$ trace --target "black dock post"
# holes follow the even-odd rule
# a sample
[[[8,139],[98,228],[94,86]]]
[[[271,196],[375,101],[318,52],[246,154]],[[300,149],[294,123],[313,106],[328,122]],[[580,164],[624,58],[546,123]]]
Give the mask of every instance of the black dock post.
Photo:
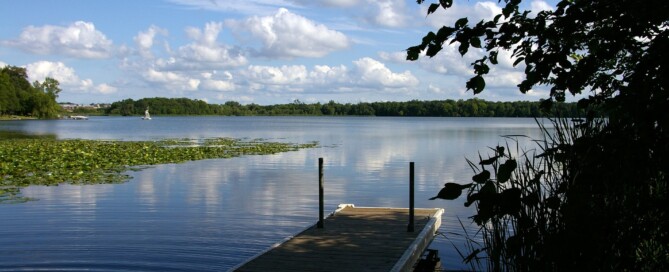
[[[407,230],[409,232],[414,232],[414,179],[414,162],[410,162],[410,196],[409,203],[410,201],[409,208],[409,222]]]
[[[324,183],[323,162],[323,158],[319,158],[319,219],[317,224],[317,228],[324,228],[323,217],[324,219]]]

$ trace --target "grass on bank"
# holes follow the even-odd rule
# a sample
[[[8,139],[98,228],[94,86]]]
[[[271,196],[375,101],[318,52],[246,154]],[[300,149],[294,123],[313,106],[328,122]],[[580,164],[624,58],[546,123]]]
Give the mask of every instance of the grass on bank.
[[[156,141],[113,141],[91,140],[61,140],[43,138],[39,139],[8,139],[0,140],[0,203],[23,202],[29,200],[20,196],[20,188],[32,185],[84,184],[124,183],[131,177],[122,173],[129,170],[138,170],[145,166],[217,158],[229,158],[244,155],[265,155],[316,147],[318,143],[297,144],[265,141],[261,140],[245,140],[226,138],[216,138],[200,140],[186,139],[172,139]]]

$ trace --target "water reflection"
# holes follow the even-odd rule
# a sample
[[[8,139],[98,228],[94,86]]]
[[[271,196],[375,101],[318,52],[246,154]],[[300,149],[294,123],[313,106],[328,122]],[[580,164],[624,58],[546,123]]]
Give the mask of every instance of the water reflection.
[[[486,155],[486,147],[505,142],[499,135],[512,134],[540,135],[532,119],[400,118],[194,117],[157,117],[150,122],[139,122],[138,118],[96,117],[86,121],[41,121],[10,124],[11,129],[32,134],[49,133],[61,138],[145,140],[159,138],[196,138],[219,137],[258,138],[291,142],[319,141],[323,147],[265,156],[251,156],[163,165],[128,173],[134,178],[125,184],[85,186],[28,187],[23,194],[40,200],[18,205],[0,205],[0,213],[4,217],[0,224],[0,270],[33,269],[70,270],[77,267],[113,270],[225,270],[317,220],[317,159],[325,158],[325,178],[326,208],[333,211],[339,203],[353,203],[359,206],[407,207],[408,201],[409,161],[416,162],[416,206],[421,207],[439,207],[445,210],[441,233],[462,232],[458,218],[465,220],[472,213],[460,201],[428,201],[447,182],[469,183],[472,173],[464,158],[476,159],[479,151]],[[446,269],[464,268],[449,240],[439,236],[431,246],[439,250]],[[462,236],[449,236],[455,244],[465,242]],[[0,129],[10,129],[4,122]]]

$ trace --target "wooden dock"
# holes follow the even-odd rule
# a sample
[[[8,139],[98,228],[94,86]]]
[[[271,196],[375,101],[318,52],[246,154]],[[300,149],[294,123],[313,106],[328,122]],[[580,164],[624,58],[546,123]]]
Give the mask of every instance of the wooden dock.
[[[319,228],[315,225],[310,227],[296,235],[288,238],[231,270],[232,271],[410,271],[423,252],[434,238],[435,233],[440,226],[443,209],[415,209],[414,218],[414,232],[406,231],[409,220],[409,209],[395,208],[361,208],[348,204],[343,204],[332,214],[323,221],[324,228]]]

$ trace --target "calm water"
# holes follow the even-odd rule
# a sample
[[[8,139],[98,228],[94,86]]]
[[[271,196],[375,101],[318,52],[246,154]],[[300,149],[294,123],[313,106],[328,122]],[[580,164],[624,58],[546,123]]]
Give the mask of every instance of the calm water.
[[[539,131],[533,119],[505,118],[433,118],[293,117],[155,117],[152,121],[143,121],[136,117],[94,117],[87,121],[0,121],[0,131],[13,131],[61,138],[144,140],[172,138],[232,137],[301,143],[318,140],[322,147],[274,155],[208,160],[158,166],[132,173],[133,179],[125,184],[76,186],[30,187],[23,189],[23,196],[39,199],[28,203],[0,206],[0,270],[175,271],[217,271],[226,270],[316,221],[318,212],[317,161],[320,156],[325,160],[325,194],[326,210],[333,211],[339,203],[353,203],[359,206],[379,206],[408,207],[409,162],[416,162],[416,207],[445,207],[441,231],[446,237],[438,237],[430,247],[439,250],[445,269],[465,268],[451,243],[462,244],[464,238],[450,233],[463,233],[458,217],[468,226],[472,211],[463,207],[463,201],[426,200],[435,195],[445,182],[467,183],[473,175],[464,158],[478,159],[478,152],[487,153],[487,148],[504,142],[500,135],[517,134],[539,136]]]

